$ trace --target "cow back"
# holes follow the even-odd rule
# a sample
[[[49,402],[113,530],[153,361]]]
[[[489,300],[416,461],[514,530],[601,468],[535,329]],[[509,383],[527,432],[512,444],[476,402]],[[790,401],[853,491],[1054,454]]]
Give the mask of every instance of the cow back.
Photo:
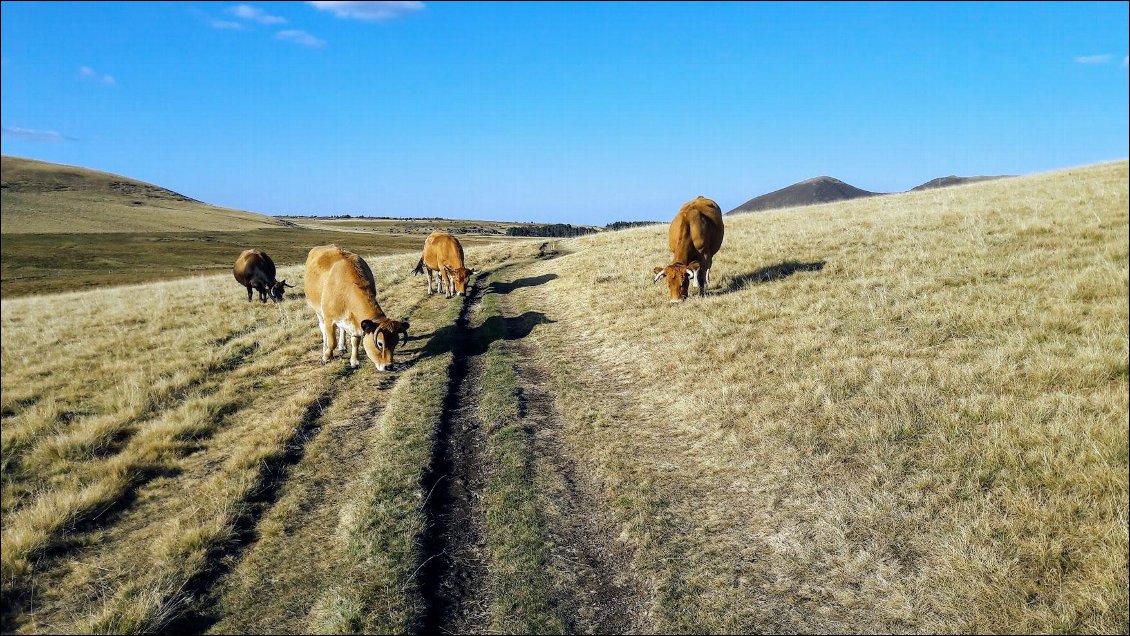
[[[425,242],[423,258],[425,266],[433,270],[441,270],[445,264],[455,270],[464,267],[464,253],[460,241],[450,233],[437,231],[429,235]]]
[[[275,265],[267,253],[256,249],[249,249],[243,251],[237,259],[233,269],[233,274],[238,283],[246,286],[259,284],[268,285],[275,281],[276,271]]]
[[[720,207],[712,200],[701,196],[683,205],[669,227],[669,247],[676,262],[690,263],[704,257],[710,258],[720,250],[724,235],[724,227]]]
[[[376,286],[374,277],[368,265],[361,257],[335,245],[328,245],[312,248],[306,261],[304,288],[308,304],[317,311],[326,315],[328,320],[344,317],[340,314],[352,308],[367,310],[367,314],[361,318],[368,318],[374,315],[371,310],[380,311],[376,301]]]

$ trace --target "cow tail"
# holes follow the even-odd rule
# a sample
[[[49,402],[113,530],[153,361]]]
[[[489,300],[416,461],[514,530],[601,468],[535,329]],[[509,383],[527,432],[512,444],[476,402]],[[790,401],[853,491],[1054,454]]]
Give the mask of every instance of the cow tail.
[[[424,260],[422,256],[415,268],[413,274],[418,275],[423,274],[424,270]]]

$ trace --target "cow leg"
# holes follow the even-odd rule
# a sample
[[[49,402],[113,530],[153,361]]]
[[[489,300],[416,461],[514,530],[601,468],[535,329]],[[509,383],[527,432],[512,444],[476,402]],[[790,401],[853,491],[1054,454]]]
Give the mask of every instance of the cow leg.
[[[252,302],[253,298],[253,293],[252,288],[249,284],[246,288],[247,292],[248,302]]]
[[[433,271],[430,269],[426,269],[428,281],[428,294],[431,295],[434,293],[433,288]]]
[[[350,365],[352,368],[356,368],[360,365],[359,360],[358,351],[360,347],[362,336],[353,335],[351,338],[351,346]]]
[[[346,351],[346,333],[344,329],[339,329],[337,333],[336,352],[343,355]]]
[[[320,316],[319,322],[322,329],[323,337],[323,348],[322,359],[323,363],[328,362],[333,356],[333,348],[336,343],[336,325],[332,322],[326,322]]]

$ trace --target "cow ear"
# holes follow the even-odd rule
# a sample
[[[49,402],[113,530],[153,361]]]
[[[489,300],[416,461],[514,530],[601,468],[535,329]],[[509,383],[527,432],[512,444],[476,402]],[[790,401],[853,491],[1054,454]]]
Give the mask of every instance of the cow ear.
[[[687,267],[688,271],[693,272],[697,272],[700,267],[699,261],[692,261]]]
[[[399,326],[398,333],[403,334],[404,342],[407,343],[409,338],[408,333],[411,324],[407,321],[400,321]]]
[[[658,282],[659,279],[665,276],[666,273],[664,268],[660,267],[654,267],[653,272],[655,276],[653,282],[653,283]]]
[[[283,279],[282,283],[284,286],[285,287],[292,288],[296,287],[294,285],[287,283],[287,279]]]
[[[361,322],[361,326],[363,333],[367,334],[372,333],[376,331],[378,327],[377,323],[372,320],[364,320]]]

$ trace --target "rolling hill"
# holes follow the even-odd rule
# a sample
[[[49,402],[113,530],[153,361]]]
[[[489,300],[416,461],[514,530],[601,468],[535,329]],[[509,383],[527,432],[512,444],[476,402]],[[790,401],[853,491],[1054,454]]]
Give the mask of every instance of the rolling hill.
[[[731,210],[726,214],[735,214],[781,208],[796,207],[876,196],[881,193],[871,192],[857,188],[837,179],[821,175],[754,198]]]
[[[1130,276],[1130,164],[1121,161],[963,187],[861,198],[808,209],[729,217],[706,296],[670,305],[650,273],[668,257],[664,224],[569,239],[474,246],[466,254],[479,273],[466,299],[426,295],[412,253],[369,258],[383,311],[412,325],[391,373],[321,361],[316,319],[302,297],[302,266],[281,268],[298,286],[282,305],[250,305],[228,274],[5,301],[2,305],[2,632],[24,633],[1121,633],[1128,621],[1128,280]]]
[[[937,178],[912,188],[911,191],[919,191],[929,189],[954,186],[993,180],[1002,178],[1006,178],[1010,175],[961,177],[953,175]]]
[[[167,189],[111,173],[3,155],[0,161],[0,201],[3,208],[0,233],[7,234],[234,231],[287,226],[285,222],[260,214],[209,205]]]

